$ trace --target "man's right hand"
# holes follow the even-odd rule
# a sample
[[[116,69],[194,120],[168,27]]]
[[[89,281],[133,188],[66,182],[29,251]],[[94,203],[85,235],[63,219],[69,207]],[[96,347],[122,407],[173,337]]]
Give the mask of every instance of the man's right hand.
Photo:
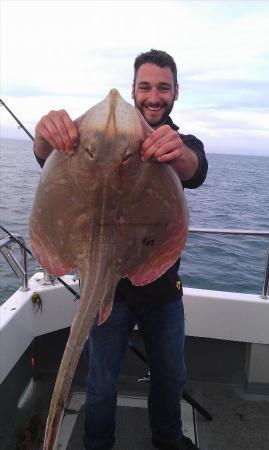
[[[35,130],[35,154],[41,158],[46,159],[52,150],[56,149],[64,154],[70,154],[74,153],[75,148],[78,144],[79,137],[77,129],[75,124],[65,110],[61,110],[57,111],[50,111],[47,115],[43,116],[37,124]]]

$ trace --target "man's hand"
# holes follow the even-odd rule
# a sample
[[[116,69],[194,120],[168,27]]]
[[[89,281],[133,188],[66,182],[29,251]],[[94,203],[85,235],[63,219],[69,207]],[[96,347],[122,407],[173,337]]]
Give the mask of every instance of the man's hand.
[[[169,125],[163,125],[157,129],[152,132],[145,140],[142,145],[142,160],[145,161],[152,159],[158,160],[160,162],[171,162],[176,159],[181,157],[183,150],[184,145],[177,131],[173,130]]]
[[[188,148],[181,139],[177,131],[172,129],[169,125],[163,125],[151,133],[145,140],[142,145],[141,154],[141,160],[146,161],[153,159],[163,163],[169,163],[182,181],[191,179],[195,173],[198,167],[198,160],[195,152]]]
[[[61,110],[57,111],[50,111],[47,115],[43,116],[36,126],[35,133],[35,151],[38,156],[43,157],[48,157],[47,153],[51,153],[52,149],[56,149],[64,154],[72,154],[78,143],[78,132],[74,122],[73,122],[68,114],[65,110]]]

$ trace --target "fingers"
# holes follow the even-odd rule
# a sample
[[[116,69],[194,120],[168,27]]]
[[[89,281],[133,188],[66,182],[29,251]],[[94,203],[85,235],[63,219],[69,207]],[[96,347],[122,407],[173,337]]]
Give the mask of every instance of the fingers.
[[[51,111],[46,115],[41,118],[36,127],[36,139],[43,139],[49,143],[51,147],[58,150],[62,153],[73,153],[74,149],[78,142],[78,132],[76,127],[74,123],[64,109],[59,111]]]
[[[160,162],[169,162],[181,156],[182,151],[183,143],[178,133],[167,125],[161,127],[156,130],[144,141],[142,145],[141,158],[144,162],[150,159],[158,160]]]
[[[157,158],[156,158],[159,162],[166,163],[171,162],[178,158],[180,155],[178,149],[174,149],[176,150],[170,151],[162,155]]]
[[[142,148],[144,152],[145,152],[155,145],[160,141],[164,142],[162,141],[166,140],[167,142],[167,135],[170,135],[170,131],[174,131],[168,125],[164,125],[155,130],[147,137],[143,143]]]

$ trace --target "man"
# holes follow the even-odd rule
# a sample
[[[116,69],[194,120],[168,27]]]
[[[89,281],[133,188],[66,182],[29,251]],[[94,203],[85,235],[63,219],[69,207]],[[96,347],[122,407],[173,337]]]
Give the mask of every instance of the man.
[[[117,287],[113,309],[109,318],[103,325],[94,327],[85,347],[90,367],[87,386],[84,444],[87,450],[110,450],[114,443],[115,419],[116,402],[117,398],[116,387],[120,367],[126,350],[129,334],[137,322],[143,337],[150,367],[150,391],[148,401],[149,416],[153,445],[160,450],[198,449],[189,439],[183,435],[180,413],[180,399],[186,379],[186,372],[184,360],[184,311],[182,301],[182,287],[178,276],[179,262],[178,262],[156,281],[145,286],[134,287],[127,278],[121,280]],[[169,115],[178,96],[177,68],[173,58],[164,51],[152,50],[138,56],[135,61],[132,95],[135,104],[154,131],[143,143],[141,149],[141,160],[146,161],[152,158],[162,163],[171,165],[179,177],[184,187],[195,188],[203,184],[207,171],[207,162],[201,141],[191,135],[178,134],[178,128],[172,121]],[[74,152],[78,141],[78,133],[75,125],[64,110],[51,112],[40,120],[36,127],[35,142],[35,153],[41,167],[53,148],[65,154]]]

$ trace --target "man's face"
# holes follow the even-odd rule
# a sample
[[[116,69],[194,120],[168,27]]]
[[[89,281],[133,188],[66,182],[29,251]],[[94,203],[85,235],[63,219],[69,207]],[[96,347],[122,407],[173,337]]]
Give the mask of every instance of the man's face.
[[[146,63],[139,67],[133,84],[132,95],[135,105],[140,111],[149,125],[153,128],[157,128],[163,124],[173,108],[174,102],[178,97],[178,85],[175,86],[173,74],[169,67],[160,67],[154,64]]]

